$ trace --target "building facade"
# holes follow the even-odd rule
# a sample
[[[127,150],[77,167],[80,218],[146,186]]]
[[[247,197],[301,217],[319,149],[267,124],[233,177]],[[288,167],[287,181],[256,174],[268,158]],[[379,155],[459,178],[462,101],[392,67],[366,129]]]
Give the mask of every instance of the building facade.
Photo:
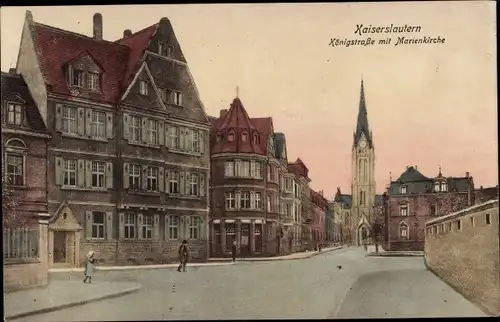
[[[211,256],[218,257],[230,256],[232,243],[236,240],[238,256],[271,256],[279,254],[281,233],[280,228],[280,207],[281,203],[280,184],[280,174],[281,160],[277,157],[272,118],[250,118],[240,99],[236,97],[233,101],[229,110],[222,110],[218,118],[211,118],[212,126],[210,142],[211,150],[211,178],[210,182],[211,204],[210,224],[211,238]]]
[[[499,190],[498,185],[495,187],[486,187],[480,186],[478,190],[477,188],[474,192],[475,196],[475,202],[476,204],[480,204],[488,201],[498,199],[499,197]]]
[[[28,10],[25,20],[16,70],[23,75],[51,135],[47,157],[48,207],[52,218],[49,225],[49,263],[56,266],[79,266],[89,250],[93,249],[99,262],[120,264],[167,263],[177,260],[177,249],[183,238],[190,241],[193,261],[207,259],[208,180],[209,174],[208,132],[210,125],[180,46],[169,20],[164,18],[154,25],[135,33],[125,29],[123,38],[113,42],[103,40],[103,22],[100,13],[93,16],[93,38],[34,22]]]
[[[418,171],[417,167],[409,166],[406,170],[397,180],[390,183],[386,201],[386,223],[387,241],[386,250],[424,250],[425,240],[425,223],[433,218],[444,216],[468,207],[474,204],[474,186],[473,179],[467,171],[465,177],[447,177],[443,176],[440,169],[436,177],[427,177]]]
[[[332,207],[334,215],[335,220],[338,226],[339,241],[343,244],[352,245],[351,219],[352,199],[351,195],[343,194],[338,186],[336,194],[332,203]]]
[[[326,219],[325,214],[326,216],[327,201],[324,197],[322,191],[318,192],[311,189],[311,206],[312,224],[311,226],[313,243],[316,249],[319,244],[323,245],[327,240],[325,225]]]
[[[311,180],[308,176],[308,169],[304,163],[299,157],[297,160],[288,164],[288,171],[294,175],[294,206],[293,210],[295,227],[294,252],[298,252],[308,250],[312,250],[314,246],[312,242],[312,205],[310,195],[310,189],[309,185]]]
[[[38,214],[46,214],[48,210],[47,197],[47,172],[47,144],[50,138],[46,126],[32,97],[22,75],[17,74],[12,68],[8,73],[1,72],[1,104],[2,111],[1,115],[2,151],[3,166],[2,171],[2,190],[4,203],[12,202],[12,209],[5,209],[5,213],[12,210],[12,214],[4,213],[4,216],[12,215],[12,220],[4,220],[4,225],[12,226],[21,224],[23,227],[32,225],[38,227]]]

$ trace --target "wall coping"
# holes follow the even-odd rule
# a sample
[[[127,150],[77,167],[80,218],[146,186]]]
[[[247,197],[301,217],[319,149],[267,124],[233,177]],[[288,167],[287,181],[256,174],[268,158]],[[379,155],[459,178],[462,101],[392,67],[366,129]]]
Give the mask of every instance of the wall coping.
[[[499,199],[494,199],[481,204],[472,206],[461,210],[457,212],[452,213],[445,216],[439,217],[426,222],[426,227],[439,223],[443,223],[444,222],[471,214],[477,212],[482,211],[493,208],[498,207],[499,203]]]

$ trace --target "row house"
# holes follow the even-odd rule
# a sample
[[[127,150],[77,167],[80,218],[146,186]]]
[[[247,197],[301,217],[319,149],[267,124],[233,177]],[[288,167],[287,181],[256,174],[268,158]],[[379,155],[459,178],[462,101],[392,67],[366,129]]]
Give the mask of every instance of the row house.
[[[233,101],[229,110],[222,109],[218,118],[211,117],[212,127],[210,140],[211,168],[210,191],[211,198],[210,229],[210,254],[215,257],[223,257],[230,256],[233,242],[236,242],[238,256],[266,256],[275,255],[279,252],[280,188],[280,162],[276,156],[276,147],[273,134],[272,118],[250,118],[240,99],[236,97]]]
[[[336,215],[335,209],[333,201],[328,201],[326,206],[325,223],[325,229],[327,236],[327,240],[329,244],[334,243],[341,243],[340,233],[341,223],[341,219],[339,215]]]
[[[468,207],[474,204],[474,186],[473,179],[468,173],[463,177],[443,177],[440,167],[437,177],[425,177],[416,167],[408,166],[405,172],[395,181],[391,181],[385,199],[386,246],[386,250],[423,250],[425,240],[425,222],[437,217],[441,217]]]
[[[313,244],[316,249],[319,244],[324,244],[326,240],[325,220],[326,209],[327,205],[327,201],[323,195],[323,191],[317,192],[311,189],[310,193],[311,203],[311,209],[312,221],[311,228]]]
[[[288,163],[288,171],[294,175],[293,189],[294,199],[294,205],[293,209],[294,219],[294,241],[293,252],[303,251],[307,249],[312,250],[313,249],[311,227],[312,223],[312,219],[310,195],[310,189],[309,185],[311,180],[308,176],[308,169],[304,163],[299,157],[295,162]]]
[[[48,210],[47,199],[46,163],[47,159],[47,144],[50,138],[49,133],[22,75],[16,74],[15,69],[11,69],[8,73],[1,72],[1,130],[2,138],[1,150],[3,163],[2,172],[2,207],[4,228],[38,228],[38,214],[46,214]],[[4,259],[19,258],[17,245],[12,245],[4,239]],[[31,257],[31,248],[23,257]]]
[[[183,238],[190,241],[193,260],[204,260],[208,257],[207,244],[209,157],[208,137],[210,125],[180,46],[168,18],[162,18],[158,23],[135,33],[125,30],[121,39],[112,42],[103,39],[103,22],[100,13],[93,16],[93,38],[36,22],[27,10],[16,70],[24,76],[51,137],[47,155],[48,209],[52,217],[49,226],[49,261],[52,265],[79,266],[89,250],[94,250],[99,262],[123,264],[144,263],[164,263],[176,260],[176,251]]]
[[[353,222],[351,217],[352,205],[352,195],[343,194],[338,186],[332,205],[335,219],[338,226],[338,233],[340,240],[341,244],[352,244],[352,234],[351,227]]]

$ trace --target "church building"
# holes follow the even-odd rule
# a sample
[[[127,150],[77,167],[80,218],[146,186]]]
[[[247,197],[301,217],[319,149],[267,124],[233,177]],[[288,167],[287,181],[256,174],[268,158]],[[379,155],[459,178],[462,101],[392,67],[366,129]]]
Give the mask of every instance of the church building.
[[[342,216],[342,240],[351,244],[358,245],[362,245],[364,239],[370,242],[371,237],[370,233],[378,208],[382,206],[383,202],[382,196],[376,194],[375,170],[375,150],[372,132],[369,127],[365,97],[363,81],[361,81],[361,86],[359,108],[356,129],[353,136],[352,155],[351,195],[343,195],[338,188],[334,201],[334,206],[338,215]]]

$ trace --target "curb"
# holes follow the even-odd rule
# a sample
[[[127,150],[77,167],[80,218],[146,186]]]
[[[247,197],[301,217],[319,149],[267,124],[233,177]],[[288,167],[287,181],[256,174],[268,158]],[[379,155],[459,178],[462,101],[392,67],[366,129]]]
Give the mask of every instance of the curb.
[[[378,253],[372,252],[365,255],[367,257],[424,257],[424,254],[422,253],[411,253],[407,252],[397,253],[388,252]]]
[[[102,300],[107,299],[118,297],[132,293],[138,291],[142,288],[142,285],[137,285],[137,286],[126,289],[122,291],[93,298],[64,304],[56,306],[44,308],[39,309],[27,312],[19,313],[4,317],[4,321],[18,319],[24,317],[46,313],[60,310],[76,306],[84,305],[90,303]]]
[[[258,259],[259,258],[253,259],[240,259],[235,261],[240,262],[260,262],[277,261],[281,261],[298,260],[307,259],[315,256],[344,248],[345,247],[339,247],[334,249],[322,250],[321,252],[315,251],[316,252],[311,252],[305,256],[302,257],[290,258],[275,257]]]
[[[148,265],[124,266],[98,266],[94,269],[97,271],[110,271],[133,270],[152,269],[156,269],[177,268],[179,264],[170,264]],[[188,263],[188,267],[198,267],[217,266],[221,266],[234,265],[233,262],[218,262],[214,263]],[[74,272],[83,272],[85,268],[53,268],[49,269],[49,273]]]

